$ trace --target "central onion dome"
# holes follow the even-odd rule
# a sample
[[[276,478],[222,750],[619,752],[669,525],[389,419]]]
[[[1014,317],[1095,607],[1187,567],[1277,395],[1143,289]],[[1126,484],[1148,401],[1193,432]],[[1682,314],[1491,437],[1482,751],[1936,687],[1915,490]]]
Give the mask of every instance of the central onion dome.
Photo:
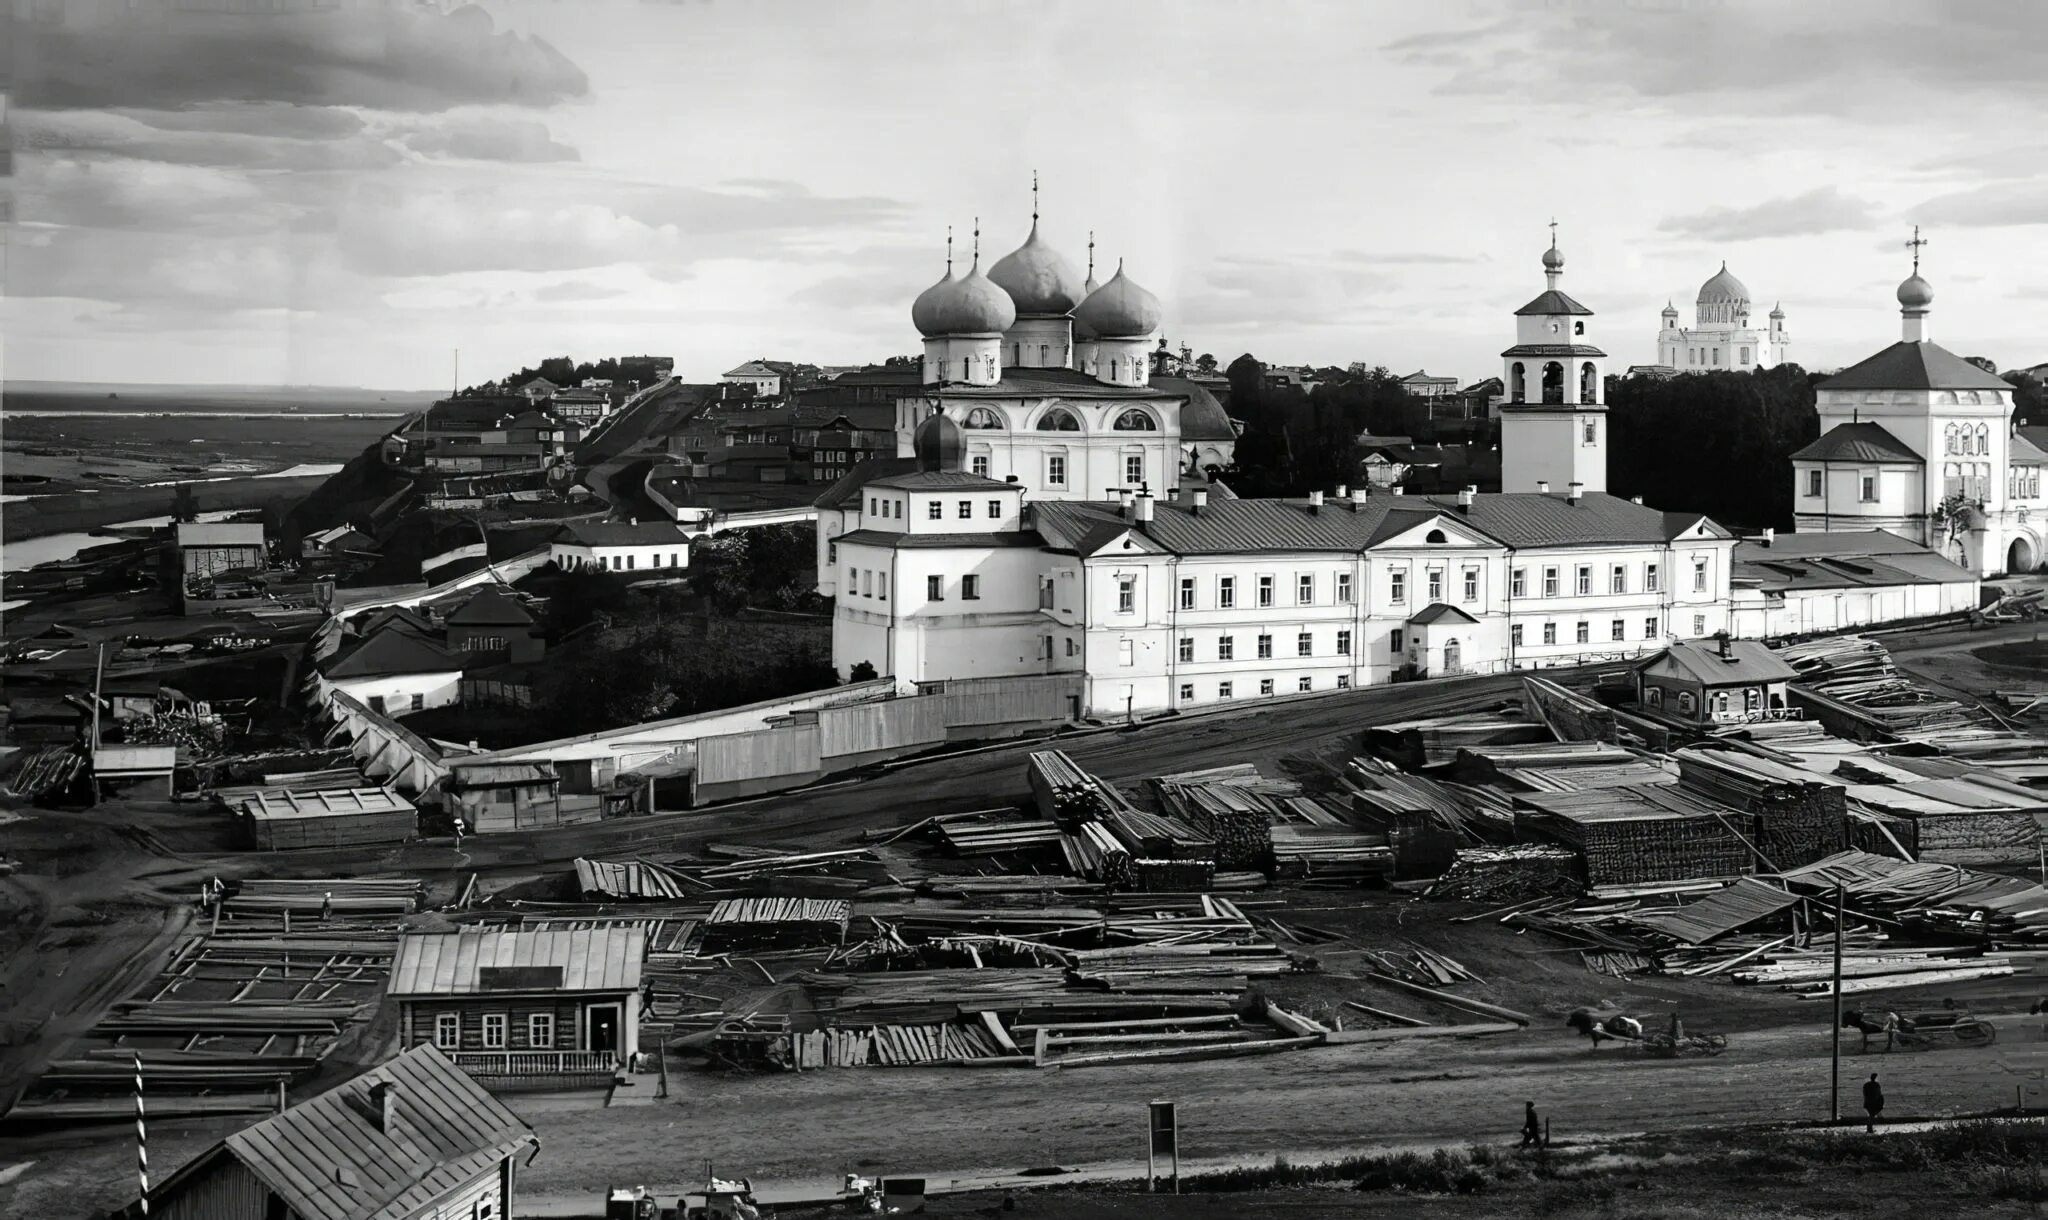
[[[1070,314],[1085,296],[1079,276],[1067,261],[1048,245],[1040,240],[1036,218],[1025,244],[994,263],[987,277],[1011,296],[1017,314],[1024,316],[1039,315],[1060,316]]]
[[[1899,285],[1896,296],[1901,306],[1906,309],[1924,310],[1931,306],[1934,296],[1931,284],[1916,272]]]
[[[964,450],[964,435],[960,426],[942,412],[934,412],[915,428],[912,438],[913,452],[919,472],[955,471],[961,469]]]
[[[1120,262],[1118,271],[1112,279],[1087,296],[1074,311],[1077,333],[1083,326],[1091,337],[1110,338],[1145,338],[1157,331],[1163,319],[1163,310],[1157,297],[1127,277]]]
[[[949,268],[947,274],[914,301],[911,312],[914,326],[927,338],[979,335],[999,335],[1015,324],[1016,308],[1009,295],[979,270],[978,261],[967,274],[956,279]]]
[[[1747,305],[1751,298],[1748,288],[1728,270],[1724,261],[1719,271],[1702,285],[1697,300],[1698,305],[1736,304]]]
[[[1561,271],[1565,263],[1565,258],[1561,250],[1553,243],[1542,256],[1542,262],[1546,271]]]

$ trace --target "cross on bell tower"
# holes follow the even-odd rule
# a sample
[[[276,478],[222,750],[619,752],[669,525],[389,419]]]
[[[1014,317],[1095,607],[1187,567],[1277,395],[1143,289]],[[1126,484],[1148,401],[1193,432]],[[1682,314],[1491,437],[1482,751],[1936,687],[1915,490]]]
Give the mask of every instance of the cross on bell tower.
[[[1915,224],[1913,230],[1913,238],[1904,244],[1911,252],[1913,263],[1912,271],[1916,276],[1919,272],[1920,254],[1920,248],[1928,244],[1928,239],[1921,238],[1919,225]]]

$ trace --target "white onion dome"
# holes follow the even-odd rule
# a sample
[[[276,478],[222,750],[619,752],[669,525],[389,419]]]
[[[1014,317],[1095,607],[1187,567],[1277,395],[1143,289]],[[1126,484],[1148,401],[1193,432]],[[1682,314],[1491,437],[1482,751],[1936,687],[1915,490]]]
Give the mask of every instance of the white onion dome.
[[[1702,285],[1697,300],[1698,305],[1733,304],[1747,305],[1751,298],[1748,288],[1729,271],[1724,261],[1719,271]]]
[[[1039,315],[1062,316],[1070,313],[1086,296],[1080,278],[1070,264],[1052,248],[1040,240],[1036,218],[1025,243],[993,264],[987,277],[1010,296],[1019,315]]]
[[[1769,317],[1777,319],[1781,319],[1785,317],[1784,311],[1782,309],[1782,304],[1778,302],[1770,312]]]
[[[1120,262],[1117,273],[1110,280],[1085,298],[1074,312],[1077,335],[1085,327],[1088,338],[1145,338],[1157,331],[1163,320],[1163,310],[1157,297],[1127,277]]]
[[[1561,271],[1565,263],[1565,258],[1561,250],[1553,243],[1542,256],[1542,262],[1546,271]]]
[[[1931,306],[1934,296],[1931,284],[1916,272],[1899,285],[1896,298],[1904,309],[1925,309]]]
[[[1016,323],[1016,309],[1009,295],[979,270],[978,261],[965,276],[955,279],[950,274],[915,300],[912,309],[913,323],[926,338],[979,335],[999,335]]]
[[[1678,316],[1679,312],[1673,303],[1667,301],[1667,304],[1662,311],[1662,316],[1674,318]]]

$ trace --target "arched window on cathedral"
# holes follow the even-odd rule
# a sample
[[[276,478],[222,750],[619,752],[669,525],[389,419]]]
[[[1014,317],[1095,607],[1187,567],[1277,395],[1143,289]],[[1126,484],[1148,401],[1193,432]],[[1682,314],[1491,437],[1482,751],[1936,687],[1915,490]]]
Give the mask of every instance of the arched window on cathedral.
[[[1121,413],[1113,423],[1113,431],[1157,431],[1157,424],[1148,413],[1137,409],[1130,409]]]
[[[1951,455],[1957,453],[1958,439],[1958,426],[1952,423],[1944,429],[1945,448],[1944,452]]]
[[[1519,361],[1511,366],[1509,384],[1509,401],[1516,403],[1526,402],[1526,376],[1525,365]]]
[[[1600,382],[1596,366],[1592,361],[1582,363],[1579,391],[1579,402],[1584,403],[1594,403],[1599,400]]]
[[[1542,402],[1552,404],[1563,403],[1564,370],[1562,365],[1554,360],[1544,364],[1542,372]]]
[[[1074,432],[1080,430],[1079,422],[1072,413],[1062,408],[1054,408],[1039,419],[1034,427],[1039,431],[1057,431]]]
[[[962,426],[967,429],[1000,430],[1004,426],[999,416],[991,409],[984,407],[975,407],[967,413]]]

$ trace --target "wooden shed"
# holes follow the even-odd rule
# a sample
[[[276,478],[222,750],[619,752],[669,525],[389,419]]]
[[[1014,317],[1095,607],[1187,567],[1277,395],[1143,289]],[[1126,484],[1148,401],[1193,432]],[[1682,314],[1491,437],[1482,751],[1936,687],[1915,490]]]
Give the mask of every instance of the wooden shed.
[[[470,833],[497,833],[562,825],[561,779],[548,763],[487,763],[464,765],[459,761],[451,767],[446,787],[451,815],[461,818]]]
[[[418,816],[414,805],[388,786],[302,791],[275,789],[257,791],[241,807],[254,845],[261,850],[273,850],[399,843],[418,836]]]

